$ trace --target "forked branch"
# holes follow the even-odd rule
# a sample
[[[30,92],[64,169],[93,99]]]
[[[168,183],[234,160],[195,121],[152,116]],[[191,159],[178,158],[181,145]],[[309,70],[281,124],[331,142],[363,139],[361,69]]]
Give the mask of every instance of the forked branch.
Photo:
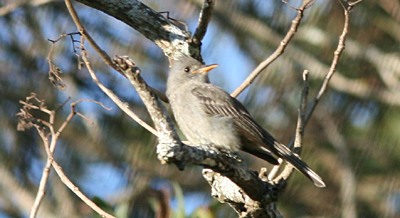
[[[90,199],[81,192],[78,187],[73,184],[64,173],[61,167],[54,159],[53,154],[60,135],[70,122],[75,115],[78,115],[86,119],[86,117],[75,110],[77,104],[83,101],[90,101],[99,105],[108,110],[110,110],[100,103],[98,101],[82,99],[71,104],[71,111],[68,116],[58,129],[54,125],[54,121],[57,110],[62,107],[58,107],[53,110],[48,109],[44,101],[37,98],[35,93],[32,93],[31,96],[27,97],[25,101],[19,101],[23,106],[18,114],[19,119],[18,130],[24,130],[33,127],[36,129],[42,140],[47,154],[47,161],[43,171],[36,197],[30,213],[30,218],[36,217],[37,212],[45,194],[45,189],[48,181],[51,165],[54,168],[63,183],[68,187],[89,206],[98,213],[104,217],[112,218],[114,217],[104,211],[90,200]],[[30,110],[36,110],[44,113],[50,116],[48,120],[39,119],[32,114]]]
[[[346,6],[341,2],[344,12],[344,17],[345,17],[343,29],[341,34],[339,38],[338,46],[334,52],[334,56],[332,60],[330,69],[327,73],[323,82],[316,97],[315,97],[313,102],[306,113],[302,115],[305,118],[301,119],[302,124],[301,130],[304,131],[305,128],[314,111],[320,100],[325,93],[327,89],[330,80],[334,74],[339,61],[339,59],[345,47],[345,43],[346,37],[348,33],[350,12],[351,10],[356,4],[362,1],[355,1],[357,2],[350,3]],[[280,165],[274,167],[268,177],[271,179],[274,178],[279,170]],[[294,138],[288,146],[290,149],[297,138],[299,132],[296,132],[295,140]],[[278,176],[276,179],[282,178],[284,176]],[[280,164],[282,161],[280,158],[279,160]],[[304,112],[306,110],[304,107]]]
[[[297,29],[304,15],[304,11],[315,1],[313,0],[304,0],[301,7],[300,7],[296,9],[298,13],[295,19],[292,20],[292,24],[289,30],[285,36],[276,50],[266,59],[258,65],[244,81],[235,91],[231,93],[231,97],[236,97],[253,82],[260,73],[265,69],[274,61],[281,55],[282,55],[286,47],[294,36],[297,31]]]

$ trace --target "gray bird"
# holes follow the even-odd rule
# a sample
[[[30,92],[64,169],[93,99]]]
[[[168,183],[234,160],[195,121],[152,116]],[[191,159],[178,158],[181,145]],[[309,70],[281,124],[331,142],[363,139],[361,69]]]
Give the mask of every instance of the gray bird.
[[[208,71],[219,65],[205,65],[191,57],[183,55],[173,62],[173,64],[168,78],[166,94],[168,98],[175,118],[181,130],[188,140],[196,144],[211,144],[217,148],[222,150],[235,151],[242,150],[265,160],[275,165],[279,164],[273,155],[280,157],[290,163],[298,170],[314,182],[317,187],[326,187],[320,176],[316,173],[304,162],[300,158],[296,156],[284,145],[275,140],[271,135],[258,124],[253,119],[244,106],[236,99],[232,97],[221,88],[210,84],[208,77]]]

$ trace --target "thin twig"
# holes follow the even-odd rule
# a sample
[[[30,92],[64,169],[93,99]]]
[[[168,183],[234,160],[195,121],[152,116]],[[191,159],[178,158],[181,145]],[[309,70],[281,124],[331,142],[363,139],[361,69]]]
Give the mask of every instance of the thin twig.
[[[111,90],[106,87],[98,80],[97,76],[93,70],[89,61],[87,57],[87,53],[85,49],[81,46],[82,58],[93,80],[105,94],[106,94],[116,103],[118,107],[122,110],[129,116],[143,127],[156,136],[158,135],[157,131],[151,126],[145,122],[131,110],[129,109],[129,105],[128,105],[120,100],[117,95],[114,94]]]
[[[113,109],[112,108],[108,108],[104,106],[101,102],[96,101],[92,99],[80,99],[80,100],[71,104],[71,107],[76,107],[74,106],[83,101],[85,101],[93,102],[99,105],[104,108],[104,109],[109,111]],[[91,124],[95,123],[93,122],[88,118],[86,116],[79,112],[75,112],[75,115],[79,116],[88,122],[90,122]]]
[[[30,214],[30,218],[34,218],[36,216],[37,212],[45,194],[45,188],[47,184],[49,176],[50,170],[51,162],[48,158],[46,164],[47,165],[45,165],[39,185],[38,191],[34,202],[32,206]],[[49,114],[49,118],[50,122],[46,124],[43,122],[49,129],[51,133],[54,133],[53,124],[49,124],[54,120],[54,116],[55,114],[51,111],[39,108],[33,108],[31,109],[36,109],[48,114]],[[45,137],[43,133],[44,130],[41,128],[36,124],[37,125],[34,125],[37,130],[42,138],[43,142],[43,143],[48,144],[48,137]],[[53,153],[55,148],[55,144],[52,143],[52,145],[50,148],[50,152]],[[58,139],[58,135],[52,135],[52,141]],[[65,122],[69,122],[68,117]]]
[[[126,77],[126,75],[122,72],[120,68],[114,64],[110,56],[102,49],[100,47],[94,40],[86,30],[80,20],[73,6],[70,1],[71,0],[65,0],[66,5],[68,10],[76,25],[81,35],[83,35],[85,38],[94,49],[100,56],[106,64],[118,72],[123,76]],[[167,103],[169,102],[169,101],[165,94],[149,86],[149,89],[154,93],[163,101]],[[136,119],[140,119],[139,117],[131,116],[132,112],[128,115],[133,119],[141,125],[144,121],[140,122]],[[149,130],[151,132],[154,134],[153,132]],[[116,104],[119,106],[117,103]]]
[[[299,10],[301,8],[297,8],[290,5],[286,0],[282,0],[282,2],[291,8],[295,10]],[[306,4],[305,9],[306,9],[312,6],[315,2],[315,0],[311,1],[308,1]]]
[[[55,65],[52,61],[52,57],[56,41],[57,42],[66,36],[70,36],[72,40],[72,46],[75,53],[76,53],[75,47],[74,44],[75,41],[74,41],[72,36],[76,34],[79,34],[79,32],[74,32],[76,33],[63,34],[58,38],[54,40],[48,39],[48,38],[46,39],[52,43],[52,45],[50,51],[47,57],[47,61],[49,65],[49,70],[48,75],[49,73],[49,79],[54,86],[61,90],[65,90],[66,88],[66,86],[62,79],[60,75],[62,72],[60,68]]]
[[[325,78],[318,93],[308,111],[305,118],[305,125],[307,124],[317,105],[322,97],[326,91],[330,80],[336,71],[336,68],[340,57],[342,52],[345,48],[345,43],[346,37],[348,33],[349,21],[349,10],[342,4],[344,10],[344,14],[345,18],[343,30],[341,35],[340,35],[338,44],[337,48],[334,52],[334,56],[329,71],[325,77]]]
[[[90,35],[85,29],[82,24],[70,0],[65,0],[65,3],[69,12],[81,35],[85,37],[85,38],[106,63],[106,64],[119,72],[118,69],[112,61],[112,59],[108,56],[106,52],[100,48]],[[126,76],[121,72],[120,71],[121,75]]]
[[[359,3],[360,3],[364,0],[357,0],[353,2],[349,2],[348,4],[350,4],[348,5],[352,7]]]
[[[204,0],[204,2],[201,10],[200,13],[197,27],[195,32],[191,38],[191,43],[196,47],[200,48],[201,44],[201,42],[206,33],[208,25],[210,21],[215,1],[213,0]]]
[[[49,153],[53,154],[58,140],[60,135],[65,128],[69,123],[77,112],[75,110],[75,106],[79,103],[83,101],[91,101],[96,103],[103,107],[103,108],[108,109],[103,105],[99,102],[91,100],[82,99],[76,102],[71,103],[71,112],[65,120],[58,129],[59,130],[55,131],[54,126],[55,113],[58,108],[54,110],[49,110],[42,106],[38,107],[29,102],[30,99],[35,99],[41,105],[45,104],[43,100],[39,100],[35,95],[31,95],[31,96],[27,98],[26,102],[21,102],[25,107],[29,105],[29,108],[41,111],[49,115],[49,122],[35,118],[38,122],[43,124],[47,126],[50,132],[51,137],[51,141],[49,143],[49,138],[45,132],[45,129],[36,124],[34,126],[37,130],[43,141],[46,147],[49,147]],[[47,184],[52,163],[52,158],[47,158],[47,161],[43,171],[38,190],[34,203],[32,206],[30,214],[30,218],[34,218],[36,215],[45,193],[45,188]]]
[[[292,20],[292,24],[289,30],[283,40],[281,41],[279,46],[267,59],[260,63],[238,88],[233,92],[231,94],[232,97],[236,97],[253,82],[258,75],[275,60],[283,53],[286,47],[289,43],[295,34],[303,16],[304,10],[308,8],[309,6],[314,0],[304,0],[301,7],[297,9],[298,14],[295,19]]]
[[[117,105],[123,111],[134,120],[146,129],[153,134],[157,136],[157,132],[155,129],[145,122],[131,110],[129,108],[126,103],[122,102],[113,92],[102,84],[97,77],[97,76],[91,67],[89,60],[87,58],[87,53],[84,47],[83,41],[81,45],[82,58],[93,80],[105,94],[107,94]],[[83,38],[87,39],[94,49],[98,52],[105,62],[106,64],[110,66],[126,77],[116,65],[112,62],[111,58],[107,55],[105,51],[100,48],[97,44],[86,31],[80,21],[74,8],[69,0],[65,0],[68,9],[77,27]]]
[[[298,111],[298,117],[296,130],[294,144],[294,153],[295,153],[299,155],[301,154],[301,148],[303,143],[303,139],[305,123],[304,124],[305,119],[305,115],[307,104],[309,86],[308,82],[309,78],[307,69],[303,72],[303,87],[301,95],[301,99]],[[276,183],[282,179],[284,180],[288,180],[292,173],[294,168],[291,164],[287,164],[285,168],[280,174],[279,176],[275,178],[276,174],[278,172],[281,165],[274,166],[269,175],[268,174],[268,178],[273,179],[274,177],[274,182]],[[281,163],[283,162],[282,158],[279,158],[277,162]]]
[[[65,174],[62,169],[62,168],[55,160],[53,156],[53,153],[50,148],[48,139],[42,130],[38,125],[35,125],[36,128],[44,143],[44,145],[46,152],[48,156],[48,161],[46,162],[51,163],[51,164],[60,178],[63,183],[83,201],[90,207],[95,211],[102,217],[111,218],[116,218],[103,210],[99,207],[85,195],[80,191],[78,187],[73,184]],[[52,138],[51,143],[52,144],[57,142],[56,140]]]
[[[50,171],[51,161],[52,160],[48,159],[47,160],[45,167],[44,166],[43,171],[41,179],[39,185],[38,191],[34,202],[31,209],[29,218],[33,218],[36,217],[37,212],[45,194],[45,188],[47,184],[49,176]],[[43,137],[41,133],[39,133],[42,138],[44,144],[48,144],[49,143],[47,137]],[[38,125],[35,125],[35,129],[36,128],[38,132],[43,131]],[[49,151],[52,152],[54,151]]]
[[[306,70],[304,70],[303,75],[303,87],[301,95],[301,101],[299,109],[298,120],[298,124],[297,124],[295,140],[294,147],[294,153],[298,154],[299,156],[301,153],[301,148],[303,140],[304,131],[305,123],[305,115],[307,108],[308,97],[309,91],[309,72]]]
[[[345,19],[342,34],[340,35],[338,45],[336,50],[335,50],[333,59],[331,65],[330,69],[327,74],[324,80],[318,93],[306,114],[304,118],[303,128],[303,132],[308,122],[316,107],[323,95],[325,93],[330,80],[334,74],[341,54],[345,47],[345,43],[346,37],[348,33],[349,19],[349,9],[350,9],[355,5],[350,5],[347,9],[341,1],[341,5],[343,6]],[[270,179],[275,177],[276,174],[279,169],[280,164],[273,169],[269,175]],[[291,146],[295,140],[292,140],[288,147],[292,147]],[[282,163],[281,159],[278,163]]]

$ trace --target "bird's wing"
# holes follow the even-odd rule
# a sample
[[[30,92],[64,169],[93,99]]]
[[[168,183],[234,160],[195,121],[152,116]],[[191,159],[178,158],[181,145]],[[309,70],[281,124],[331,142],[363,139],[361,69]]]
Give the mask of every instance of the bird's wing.
[[[251,132],[252,137],[256,137],[263,138],[262,129],[252,118],[249,113],[243,105],[239,101],[232,97],[226,92],[222,89],[211,84],[205,84],[196,87],[192,89],[192,93],[199,99],[206,113],[212,116],[219,116],[228,117],[234,119],[238,126],[242,129],[246,130],[246,132]]]
[[[217,116],[228,117],[233,119],[238,131],[241,136],[242,141],[245,145],[241,149],[268,161],[274,164],[278,163],[269,150],[273,149],[273,145],[276,140],[252,119],[249,113],[243,105],[239,101],[232,97],[222,89],[211,84],[203,84],[192,89],[192,93],[199,99],[206,113],[212,116]],[[260,146],[266,147],[264,149],[260,150]]]
[[[316,186],[321,187],[326,187],[321,177],[316,173],[304,162],[300,158],[294,154],[284,145],[278,142],[265,130],[254,121],[247,110],[239,101],[232,97],[226,92],[220,88],[212,85],[213,84],[203,84],[192,89],[192,93],[199,99],[204,108],[205,112],[211,116],[220,116],[232,118],[237,128],[237,132],[240,134],[242,142],[242,150],[252,154],[274,164],[279,164],[277,160],[272,155],[272,153],[284,159],[293,165],[297,169],[313,181]]]

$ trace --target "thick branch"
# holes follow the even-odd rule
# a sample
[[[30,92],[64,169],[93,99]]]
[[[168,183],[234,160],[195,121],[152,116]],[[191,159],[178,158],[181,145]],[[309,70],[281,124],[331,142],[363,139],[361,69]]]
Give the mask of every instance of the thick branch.
[[[77,1],[89,6],[97,9],[122,21],[135,29],[159,46],[167,56],[169,56],[177,51],[182,52],[189,55],[189,46],[188,41],[190,37],[189,33],[180,29],[163,16],[138,0],[122,0],[118,1],[104,0],[77,0]]]

